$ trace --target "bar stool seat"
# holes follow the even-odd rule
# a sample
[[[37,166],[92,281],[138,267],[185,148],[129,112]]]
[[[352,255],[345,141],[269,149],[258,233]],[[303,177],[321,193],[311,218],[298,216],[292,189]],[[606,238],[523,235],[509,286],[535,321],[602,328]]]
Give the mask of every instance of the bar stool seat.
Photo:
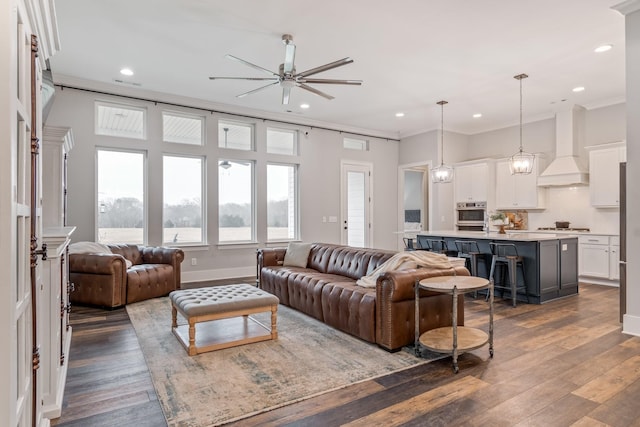
[[[492,259],[490,272],[490,276],[494,281],[494,288],[502,291],[501,295],[503,295],[505,290],[509,290],[512,298],[512,305],[516,307],[516,299],[518,290],[523,291],[528,301],[527,287],[525,282],[526,274],[525,276],[524,258],[518,254],[516,246],[513,244],[490,242],[490,247],[492,255]],[[522,274],[522,281],[518,285],[517,276],[517,272],[518,266],[521,270]],[[500,277],[499,281],[495,276],[496,270],[500,269]],[[508,272],[508,284],[505,278],[505,272]]]

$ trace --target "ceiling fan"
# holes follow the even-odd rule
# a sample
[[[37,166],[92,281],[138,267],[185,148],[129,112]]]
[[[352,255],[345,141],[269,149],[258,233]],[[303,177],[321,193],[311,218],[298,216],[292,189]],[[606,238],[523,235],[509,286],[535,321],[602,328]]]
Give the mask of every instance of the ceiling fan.
[[[252,94],[276,85],[280,85],[283,89],[282,94],[282,104],[285,105],[289,103],[291,88],[298,87],[330,100],[335,98],[334,97],[308,85],[311,84],[328,84],[361,85],[362,80],[318,79],[309,77],[318,73],[352,63],[354,60],[348,57],[298,73],[296,71],[294,63],[296,46],[294,45],[292,36],[288,34],[284,34],[281,39],[285,46],[285,56],[284,63],[280,64],[278,73],[269,70],[229,54],[228,53],[225,57],[239,62],[270,75],[270,77],[208,77],[212,80],[223,79],[241,80],[272,81],[266,85],[241,94],[236,96],[239,98]]]

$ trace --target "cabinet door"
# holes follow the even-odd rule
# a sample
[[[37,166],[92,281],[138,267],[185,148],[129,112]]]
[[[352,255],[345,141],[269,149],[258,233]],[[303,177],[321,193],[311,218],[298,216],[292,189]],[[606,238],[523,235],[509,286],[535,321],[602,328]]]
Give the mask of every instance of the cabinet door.
[[[589,155],[590,163],[589,170],[590,174],[589,183],[590,187],[591,205],[597,207],[615,207],[619,206],[619,165],[621,157],[621,148],[611,148],[591,151]]]
[[[513,207],[515,202],[516,186],[516,182],[513,175],[511,175],[508,162],[498,162],[496,165],[496,207],[499,209],[509,209]]]
[[[580,254],[579,263],[580,271],[580,275],[605,278],[605,280],[609,278],[610,263],[609,254],[609,246],[605,245],[579,244]]]
[[[609,269],[609,278],[612,280],[620,280],[619,261],[619,246],[610,245],[609,260],[610,264]]]
[[[454,185],[456,202],[479,201],[487,201],[487,193],[488,165],[485,163],[477,164],[458,166],[455,169]]]
[[[534,168],[532,173],[527,175],[518,175],[514,176],[515,180],[515,207],[520,208],[535,208],[540,207],[538,202],[540,190],[537,185],[537,165],[534,164]]]

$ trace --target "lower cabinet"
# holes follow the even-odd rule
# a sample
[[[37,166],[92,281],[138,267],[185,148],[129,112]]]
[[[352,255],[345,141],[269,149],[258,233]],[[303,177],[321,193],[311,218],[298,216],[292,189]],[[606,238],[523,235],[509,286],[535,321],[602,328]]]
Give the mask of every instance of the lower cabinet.
[[[581,281],[602,284],[606,284],[617,285],[619,278],[619,236],[597,235],[591,235],[587,236],[579,236],[579,273]]]
[[[70,242],[70,236],[76,227],[45,228],[42,240],[47,246],[47,258],[42,260],[42,284],[38,298],[39,315],[38,326],[41,360],[40,368],[42,377],[42,389],[40,394],[42,399],[44,417],[50,419],[56,418],[61,415],[63,395],[66,379],[68,363],[68,355],[71,339],[71,328],[68,321],[69,317],[69,294],[72,286],[69,282],[68,267],[68,246]]]

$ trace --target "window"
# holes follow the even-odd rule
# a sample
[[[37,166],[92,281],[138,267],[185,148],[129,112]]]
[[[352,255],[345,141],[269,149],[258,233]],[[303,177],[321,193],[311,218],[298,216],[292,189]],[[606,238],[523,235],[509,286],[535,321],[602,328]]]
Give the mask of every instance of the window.
[[[164,155],[163,160],[163,243],[171,244],[186,243],[204,243],[203,210],[203,165],[204,159],[200,157],[184,157]]]
[[[203,145],[204,137],[204,117],[172,112],[162,112],[163,124],[163,141],[167,142],[197,145]]]
[[[344,149],[348,149],[362,151],[368,151],[369,149],[368,141],[366,140],[350,138],[344,138],[343,141],[343,147]]]
[[[145,139],[146,135],[145,130],[146,114],[146,110],[143,108],[100,102],[96,102],[95,133],[99,135],[104,135],[140,139]]]
[[[276,154],[293,155],[297,155],[298,132],[294,130],[267,128],[267,153]]]
[[[97,199],[98,203],[98,231],[97,240],[101,243],[123,243],[144,244],[146,239],[144,179],[145,171],[145,154],[141,152],[121,151],[115,151],[99,149],[97,153],[98,195]]]
[[[253,162],[245,161],[223,160],[219,162],[218,173],[219,233],[219,242],[245,242],[254,240],[254,216],[253,203],[254,197],[253,174]]]
[[[298,238],[298,208],[297,185],[297,167],[293,165],[267,164],[267,240],[289,240]]]
[[[218,127],[218,146],[221,148],[226,148],[249,151],[253,150],[253,126],[248,124],[225,121],[220,121]]]

